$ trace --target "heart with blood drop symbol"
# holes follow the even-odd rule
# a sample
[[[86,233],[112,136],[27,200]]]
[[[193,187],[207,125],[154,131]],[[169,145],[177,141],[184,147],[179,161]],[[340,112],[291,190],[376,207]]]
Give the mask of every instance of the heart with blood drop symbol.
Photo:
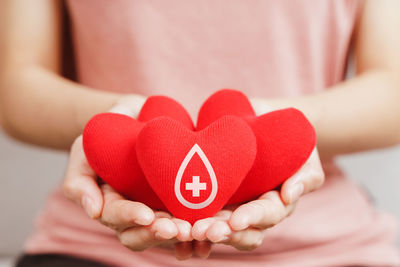
[[[256,139],[251,129],[243,119],[232,116],[223,116],[200,131],[196,132],[169,118],[163,117],[157,118],[148,122],[139,133],[136,146],[137,158],[150,185],[167,208],[175,217],[186,220],[193,224],[197,220],[215,215],[224,206],[234,193],[252,166],[256,155]]]
[[[316,144],[316,135],[313,127],[304,115],[298,109],[290,108],[273,111],[260,116],[256,115],[247,97],[239,91],[230,89],[223,89],[210,96],[203,104],[199,112],[196,130],[201,130],[220,118],[227,115],[233,115],[243,118],[252,129],[257,140],[257,154],[254,164],[239,188],[228,202],[228,204],[233,204],[248,201],[256,198],[262,194],[275,188],[298,171],[308,159]]]
[[[137,120],[131,117],[125,115],[113,113],[103,113],[96,115],[87,123],[83,132],[83,146],[85,154],[89,164],[99,177],[124,196],[129,199],[141,202],[155,209],[166,210],[165,206],[152,189],[143,173],[137,160],[135,147],[137,142],[137,136],[146,123],[152,119],[161,116],[166,116],[175,120],[188,129],[193,130],[194,126],[188,113],[179,103],[172,99],[164,96],[152,96],[147,99],[141,110]]]
[[[105,113],[94,116],[85,127],[83,135],[83,147],[89,164],[98,175],[115,189],[129,199],[141,202],[155,209],[168,210],[179,218],[186,219],[192,223],[199,219],[213,215],[225,205],[249,201],[274,188],[291,176],[305,163],[316,143],[315,133],[312,126],[301,112],[295,109],[285,109],[272,112],[260,116],[256,116],[247,97],[239,91],[231,90],[221,90],[207,99],[200,110],[197,125],[197,132],[193,131],[193,124],[186,110],[174,100],[166,97],[156,96],[148,98],[141,111],[137,120],[121,114]]]

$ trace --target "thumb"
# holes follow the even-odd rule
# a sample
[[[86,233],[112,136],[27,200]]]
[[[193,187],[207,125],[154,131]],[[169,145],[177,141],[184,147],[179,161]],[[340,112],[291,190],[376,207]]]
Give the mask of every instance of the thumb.
[[[83,150],[82,141],[82,136],[79,136],[75,141],[71,148],[71,151],[68,165],[64,181],[62,187],[64,195],[69,199],[82,206],[88,215],[92,218],[98,218],[101,214],[103,203],[103,196],[100,188],[96,181],[97,177],[95,172],[90,168]]]
[[[318,153],[315,147],[310,156],[304,165],[291,177],[283,183],[281,190],[281,197],[283,201],[287,204],[291,204],[299,200],[300,196],[317,189],[323,184],[325,177],[321,164]]]

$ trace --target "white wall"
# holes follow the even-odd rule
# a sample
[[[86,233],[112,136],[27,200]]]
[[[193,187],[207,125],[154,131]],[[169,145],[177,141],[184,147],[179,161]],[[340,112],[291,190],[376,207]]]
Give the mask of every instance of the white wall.
[[[390,148],[347,156],[338,157],[338,162],[342,169],[347,173],[348,177],[356,181],[366,188],[371,194],[378,208],[382,210],[390,212],[396,215],[399,220],[400,217],[400,146]]]
[[[65,153],[41,149],[16,142],[7,137],[0,131],[0,212],[1,216],[0,225],[0,255],[12,255],[19,252],[24,240],[31,230],[32,220],[42,204],[48,191],[56,185],[62,179],[68,157]],[[352,179],[356,180],[366,187],[372,194],[376,201],[377,206],[381,209],[389,211],[400,217],[400,147],[339,158],[339,162]]]
[[[14,141],[7,137],[0,131],[0,217],[0,255],[14,254],[19,252],[24,240],[31,230],[32,221],[36,212],[37,212],[43,203],[48,192],[53,187],[61,180],[66,165],[67,157],[66,153],[59,152],[41,149]]]

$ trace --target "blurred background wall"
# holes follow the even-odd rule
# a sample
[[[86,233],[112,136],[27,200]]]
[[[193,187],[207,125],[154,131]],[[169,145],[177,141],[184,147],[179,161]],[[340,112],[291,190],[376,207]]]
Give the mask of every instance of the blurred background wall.
[[[0,131],[0,235],[0,258],[11,257],[20,252],[24,240],[31,231],[34,217],[43,203],[48,192],[61,181],[67,162],[67,153],[41,149],[14,141]],[[393,213],[400,219],[400,146],[393,148],[337,158],[339,162],[350,178],[358,182],[371,193],[379,209]]]

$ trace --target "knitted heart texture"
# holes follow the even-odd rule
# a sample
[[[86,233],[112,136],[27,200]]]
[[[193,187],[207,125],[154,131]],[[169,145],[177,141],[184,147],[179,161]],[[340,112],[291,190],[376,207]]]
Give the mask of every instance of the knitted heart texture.
[[[176,217],[194,224],[197,220],[213,216],[226,205],[243,203],[257,198],[262,194],[275,188],[296,173],[307,160],[316,144],[316,136],[313,127],[299,110],[291,108],[274,111],[260,116],[256,115],[247,97],[238,90],[224,89],[213,94],[205,101],[200,109],[196,128],[184,107],[171,98],[163,96],[150,96],[143,106],[137,120],[125,115],[113,113],[102,113],[94,116],[87,124],[83,132],[83,148],[89,164],[100,178],[128,199],[144,203],[154,209],[168,211]]]

